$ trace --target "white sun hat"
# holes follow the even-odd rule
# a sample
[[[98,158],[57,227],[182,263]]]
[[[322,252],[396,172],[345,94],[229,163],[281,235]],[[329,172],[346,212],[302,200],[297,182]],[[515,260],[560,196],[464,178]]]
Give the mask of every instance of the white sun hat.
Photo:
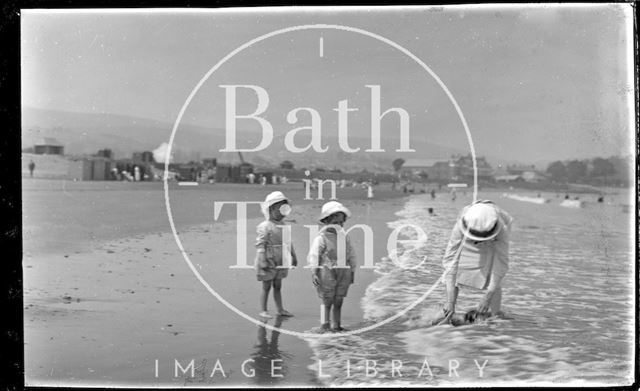
[[[321,222],[327,217],[333,214],[340,212],[344,213],[347,218],[351,216],[351,212],[339,202],[335,201],[329,201],[322,206],[320,217],[317,219]]]
[[[499,218],[498,212],[494,204],[490,201],[479,201],[468,207],[461,218],[461,225],[463,234],[468,238],[475,241],[485,241],[493,239],[498,235],[502,227],[502,224]]]
[[[268,218],[269,214],[269,208],[273,205],[279,202],[284,201],[290,203],[289,199],[280,191],[274,191],[267,195],[264,202],[262,204],[262,211],[264,215]]]

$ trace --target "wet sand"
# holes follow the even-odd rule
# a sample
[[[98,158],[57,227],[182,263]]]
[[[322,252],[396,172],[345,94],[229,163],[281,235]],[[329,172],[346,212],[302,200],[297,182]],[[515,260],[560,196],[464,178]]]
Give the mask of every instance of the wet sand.
[[[170,230],[161,183],[70,182],[26,179],[23,186],[25,369],[27,385],[124,386],[179,386],[316,385],[309,344],[295,336],[265,330],[227,308],[200,283],[183,257]],[[237,254],[235,210],[227,204],[216,222],[213,218],[213,203],[221,201],[260,201],[269,191],[282,190],[294,201],[293,243],[304,266],[309,244],[309,233],[303,224],[314,224],[323,200],[304,200],[302,184],[293,183],[282,186],[204,185],[193,188],[180,188],[173,183],[170,192],[171,206],[180,240],[193,265],[215,292],[249,317],[257,317],[260,286],[252,269],[232,269]],[[376,187],[376,199],[368,200],[362,188],[338,189],[338,199],[353,211],[354,217],[348,224],[368,224],[374,231],[374,260],[386,255],[386,240],[391,231],[386,224],[402,206],[404,200],[386,184]],[[309,270],[298,267],[283,282],[284,306],[296,316],[282,321],[281,328],[304,333],[319,324],[320,302],[311,283]],[[348,326],[362,321],[360,301],[367,286],[376,277],[372,270],[359,270],[343,307],[343,325]],[[249,208],[246,247],[248,264],[252,265],[255,226],[262,218],[257,208]],[[363,234],[355,232],[352,236],[362,265]],[[193,359],[193,373],[175,375],[175,359],[186,369]],[[274,376],[282,373],[283,377],[270,376],[272,359],[275,367]],[[274,313],[273,301],[270,297],[269,308]]]

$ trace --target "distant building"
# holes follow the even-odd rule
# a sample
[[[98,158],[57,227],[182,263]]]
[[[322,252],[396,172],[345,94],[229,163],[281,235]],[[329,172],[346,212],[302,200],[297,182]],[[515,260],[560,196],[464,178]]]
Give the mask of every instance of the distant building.
[[[473,182],[474,172],[473,158],[470,154],[466,156],[452,156],[451,163],[453,167],[453,178],[451,179],[461,182]],[[491,166],[484,157],[476,157],[477,175],[477,179],[480,181],[492,182],[495,180],[493,170]]]
[[[547,175],[537,171],[526,171],[521,174],[521,175],[526,182],[543,182],[548,180],[548,179]]]
[[[55,139],[46,137],[37,142],[34,146],[34,153],[37,154],[62,155],[64,155],[64,146]]]
[[[202,160],[202,164],[207,168],[213,168],[217,166],[217,158],[206,158]]]
[[[108,159],[112,159],[113,157],[112,150],[110,149],[102,149],[97,152],[96,156],[101,157],[107,158]]]
[[[132,160],[135,162],[146,163],[153,163],[155,162],[152,151],[144,151],[142,152],[134,152],[132,156]]]
[[[250,163],[244,162],[239,164],[227,164],[221,163],[217,165],[216,172],[216,178],[215,176],[217,182],[226,182],[243,183],[248,182],[247,175],[254,172],[254,166]]]
[[[518,175],[500,175],[495,177],[496,182],[508,183],[519,182],[523,182],[525,181],[522,176]]]
[[[511,165],[507,167],[508,175],[513,175],[520,176],[524,181],[529,182],[541,182],[547,180],[547,176],[540,172],[535,169],[535,165]]]
[[[202,174],[204,170],[204,166],[199,163],[173,163],[169,165],[169,170],[176,173],[178,181],[198,181]]]
[[[443,159],[408,159],[402,166],[400,170],[401,176],[410,179],[417,180],[421,179],[432,180],[437,180],[436,176],[441,176],[443,175],[447,177],[449,176],[448,170],[445,172],[440,172],[436,175],[436,172],[439,167],[438,164],[442,162]],[[446,162],[446,166],[448,167],[448,162]]]
[[[69,179],[85,181],[92,180],[111,180],[111,170],[113,166],[113,162],[108,158],[92,156],[84,156],[82,157],[77,157],[69,158],[68,169],[67,175]]]
[[[400,171],[403,177],[415,179],[421,178],[437,182],[447,182],[454,181],[471,183],[474,177],[473,162],[471,155],[466,156],[452,156],[451,158],[431,159],[408,159],[403,165]],[[490,182],[494,181],[493,169],[489,164],[484,157],[477,157],[476,160],[478,172],[478,180]]]
[[[294,169],[294,165],[291,161],[287,160],[284,161],[280,163],[280,168],[287,169]]]

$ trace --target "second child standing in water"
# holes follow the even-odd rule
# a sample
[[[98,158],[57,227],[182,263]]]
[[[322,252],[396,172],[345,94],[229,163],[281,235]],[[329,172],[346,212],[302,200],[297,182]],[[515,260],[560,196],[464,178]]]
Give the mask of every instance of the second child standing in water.
[[[308,258],[309,265],[313,266],[312,281],[324,306],[322,331],[346,331],[341,325],[341,309],[343,301],[347,294],[349,286],[354,282],[355,266],[355,255],[349,239],[345,234],[345,259],[339,261],[338,242],[341,238],[336,229],[337,225],[339,230],[351,215],[350,211],[339,202],[332,201],[324,204],[319,220],[323,225],[310,248]]]
[[[256,227],[257,232],[256,243],[256,264],[257,279],[262,282],[261,301],[261,317],[268,318],[272,317],[267,310],[268,295],[273,286],[274,297],[278,316],[294,316],[283,308],[281,292],[282,279],[287,277],[289,265],[283,265],[283,255],[289,252],[291,259],[291,266],[297,266],[297,259],[292,243],[283,243],[283,232],[281,227],[284,217],[290,213],[289,201],[280,190],[268,194],[261,208],[266,219]]]

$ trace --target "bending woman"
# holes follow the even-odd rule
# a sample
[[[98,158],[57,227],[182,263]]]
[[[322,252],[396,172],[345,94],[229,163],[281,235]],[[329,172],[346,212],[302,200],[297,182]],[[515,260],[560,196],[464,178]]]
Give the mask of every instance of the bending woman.
[[[445,318],[449,318],[454,312],[458,294],[460,287],[482,290],[486,292],[476,307],[478,313],[490,313],[496,315],[500,312],[502,296],[501,283],[508,270],[509,256],[509,237],[512,220],[511,216],[492,202],[487,200],[480,200],[462,210],[452,231],[442,263],[445,269],[446,303],[444,308]]]

